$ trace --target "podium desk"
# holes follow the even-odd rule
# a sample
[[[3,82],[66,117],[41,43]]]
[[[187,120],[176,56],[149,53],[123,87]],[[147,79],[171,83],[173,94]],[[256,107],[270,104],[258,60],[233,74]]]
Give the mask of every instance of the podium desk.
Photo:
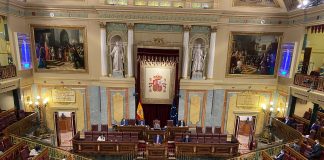
[[[148,145],[147,146],[147,153],[148,159],[153,160],[162,160],[167,159],[167,145],[165,144],[150,144]]]
[[[167,140],[167,138],[168,138],[166,134],[168,132],[164,130],[157,130],[149,129],[147,130],[146,131],[146,137],[147,135],[146,140],[149,142],[153,142],[153,137],[157,135],[158,134],[163,137],[163,142]]]
[[[138,132],[138,136],[140,140],[144,140],[145,136],[146,138],[145,132],[147,128],[147,126],[133,126],[127,125],[129,126],[117,126],[116,130],[119,132]]]

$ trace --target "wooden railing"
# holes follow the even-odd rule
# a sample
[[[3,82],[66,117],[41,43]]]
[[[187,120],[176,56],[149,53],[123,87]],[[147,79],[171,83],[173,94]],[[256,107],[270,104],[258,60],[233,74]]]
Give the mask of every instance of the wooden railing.
[[[262,156],[262,160],[273,160],[273,159],[267,152],[263,151],[261,152]]]
[[[316,90],[320,91],[324,91],[324,77],[320,77],[307,75],[298,73],[296,75],[295,73],[294,81],[294,85],[298,85],[299,86],[309,88],[311,87]]]
[[[275,118],[272,118],[271,125],[272,123],[272,133],[276,136],[281,139],[283,139],[284,142],[291,142],[297,140],[302,140],[302,134],[293,128],[285,124],[279,120]]]
[[[15,145],[14,145],[7,150],[1,155],[0,156],[0,160],[5,160],[9,158],[10,159],[17,159],[19,155],[19,151],[22,149],[25,144],[24,142],[18,142],[20,143],[15,143]]]
[[[19,137],[15,135],[10,135],[12,142],[17,143],[23,142],[23,143],[27,144],[29,148],[35,148],[36,145],[41,147],[42,148],[47,148],[48,150],[48,154],[50,159],[53,160],[60,160],[64,159],[69,160],[92,160],[89,158],[87,158],[79,155],[73,154],[67,151],[57,148],[50,146],[44,144],[38,143],[28,138],[24,137]]]
[[[48,160],[49,158],[49,153],[48,148],[45,148],[40,154],[33,158],[33,160]]]
[[[306,160],[308,159],[301,154],[290,147],[288,146],[284,146],[285,154],[290,155],[288,156],[293,157],[297,159],[298,160]]]
[[[6,79],[10,78],[18,76],[17,75],[16,70],[16,66],[14,65],[9,65],[5,66],[0,66],[0,80]]]
[[[4,135],[8,136],[12,134],[16,135],[21,136],[25,135],[32,127],[36,125],[36,123],[37,113],[32,113],[26,117],[14,123],[9,126],[3,131]]]

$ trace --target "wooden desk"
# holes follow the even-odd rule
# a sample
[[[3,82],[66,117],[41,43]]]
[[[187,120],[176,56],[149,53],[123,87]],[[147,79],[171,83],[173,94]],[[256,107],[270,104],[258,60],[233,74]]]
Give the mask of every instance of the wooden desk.
[[[155,160],[160,160],[167,159],[167,145],[163,144],[159,145],[155,144],[149,144],[148,146],[147,144],[147,149],[148,159],[152,160],[157,159]]]
[[[149,142],[153,142],[153,137],[158,134],[163,137],[163,142],[166,141],[167,137],[168,138],[166,134],[168,132],[164,130],[156,130],[148,129],[150,130],[146,130],[146,137],[147,135],[146,140]]]
[[[75,153],[90,154],[112,155],[119,155],[127,153],[135,153],[137,150],[138,142],[131,142],[111,141],[110,140],[104,141],[94,141],[82,139],[80,139],[80,132],[78,132],[73,138],[72,140],[73,150]]]
[[[117,126],[116,130],[120,132],[137,132],[140,134],[138,135],[140,140],[144,140],[146,136],[145,131],[146,131],[148,127],[146,126]]]
[[[215,143],[211,144],[205,143],[206,144],[198,143],[189,143],[181,142],[177,142],[175,143],[176,149],[176,153],[178,154],[182,154],[190,156],[209,156],[220,157],[224,157],[228,158],[236,156],[238,153],[238,151],[239,143]]]

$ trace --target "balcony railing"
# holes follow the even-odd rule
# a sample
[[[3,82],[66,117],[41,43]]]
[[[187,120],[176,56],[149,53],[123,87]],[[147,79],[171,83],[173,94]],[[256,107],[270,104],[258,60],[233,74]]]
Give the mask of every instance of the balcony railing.
[[[297,73],[294,78],[294,85],[295,85],[308,88],[314,89],[320,91],[324,91],[324,77],[320,77],[308,75]]]
[[[113,5],[132,6],[143,6],[154,7],[173,8],[185,8],[204,9],[210,9],[215,7],[214,5],[215,1],[217,2],[217,0],[189,0],[191,1],[181,0],[106,0],[106,4],[109,5]]]
[[[17,75],[16,70],[16,66],[14,65],[8,65],[6,66],[0,66],[0,80],[11,78],[16,77]]]

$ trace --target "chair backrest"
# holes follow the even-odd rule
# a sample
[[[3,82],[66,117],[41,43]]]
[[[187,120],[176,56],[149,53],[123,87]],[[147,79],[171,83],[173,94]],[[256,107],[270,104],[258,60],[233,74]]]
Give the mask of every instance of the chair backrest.
[[[129,119],[128,121],[128,125],[136,125],[136,120],[134,119]]]
[[[105,132],[93,131],[92,133],[93,137],[93,141],[97,141],[98,137],[102,135],[106,136]]]
[[[213,138],[212,135],[213,134],[205,134],[205,143],[214,143],[213,139],[211,138]]]
[[[175,141],[178,142],[182,141],[183,137],[182,138],[183,134],[181,133],[175,133]]]
[[[108,141],[115,141],[116,139],[115,133],[108,133],[107,140]]]
[[[227,142],[227,135],[225,134],[220,134],[219,139],[220,143],[224,143]]]
[[[122,141],[126,141],[126,142],[130,141],[130,132],[123,132],[122,139]]]
[[[108,132],[108,125],[106,124],[102,125],[101,126],[101,131]]]
[[[116,135],[116,140],[118,141],[122,141],[122,132],[118,132],[114,135]]]
[[[302,133],[303,135],[304,125],[305,124],[296,124],[296,130]]]
[[[215,126],[214,129],[214,134],[221,134],[221,127],[219,127]]]
[[[196,133],[202,133],[202,127],[196,126]]]
[[[204,134],[200,134],[202,133],[198,134],[197,135],[197,143],[205,143],[205,139]]]
[[[93,137],[92,132],[84,132],[86,142],[87,141],[92,141],[93,139]]]
[[[170,127],[174,126],[173,121],[174,120],[167,120],[167,126]]]
[[[13,145],[9,138],[5,138],[4,140],[3,138],[3,145],[6,151],[8,149]]]
[[[153,125],[158,124],[160,125],[160,120],[153,120]]]
[[[138,142],[138,133],[136,132],[131,132],[130,135],[131,142]]]
[[[212,134],[212,127],[211,126],[207,126],[205,129],[205,133],[208,134]]]
[[[191,133],[190,137],[191,139],[192,144],[193,143],[197,143],[198,137],[197,139],[197,134],[193,133]]]
[[[21,160],[28,160],[29,156],[29,151],[26,149],[24,149],[20,151],[20,156]]]
[[[91,126],[91,131],[98,131],[98,124],[94,124],[92,125]]]
[[[220,138],[219,134],[213,134],[213,138],[212,136],[213,140],[213,142],[216,143],[220,143],[220,139],[218,138]]]

